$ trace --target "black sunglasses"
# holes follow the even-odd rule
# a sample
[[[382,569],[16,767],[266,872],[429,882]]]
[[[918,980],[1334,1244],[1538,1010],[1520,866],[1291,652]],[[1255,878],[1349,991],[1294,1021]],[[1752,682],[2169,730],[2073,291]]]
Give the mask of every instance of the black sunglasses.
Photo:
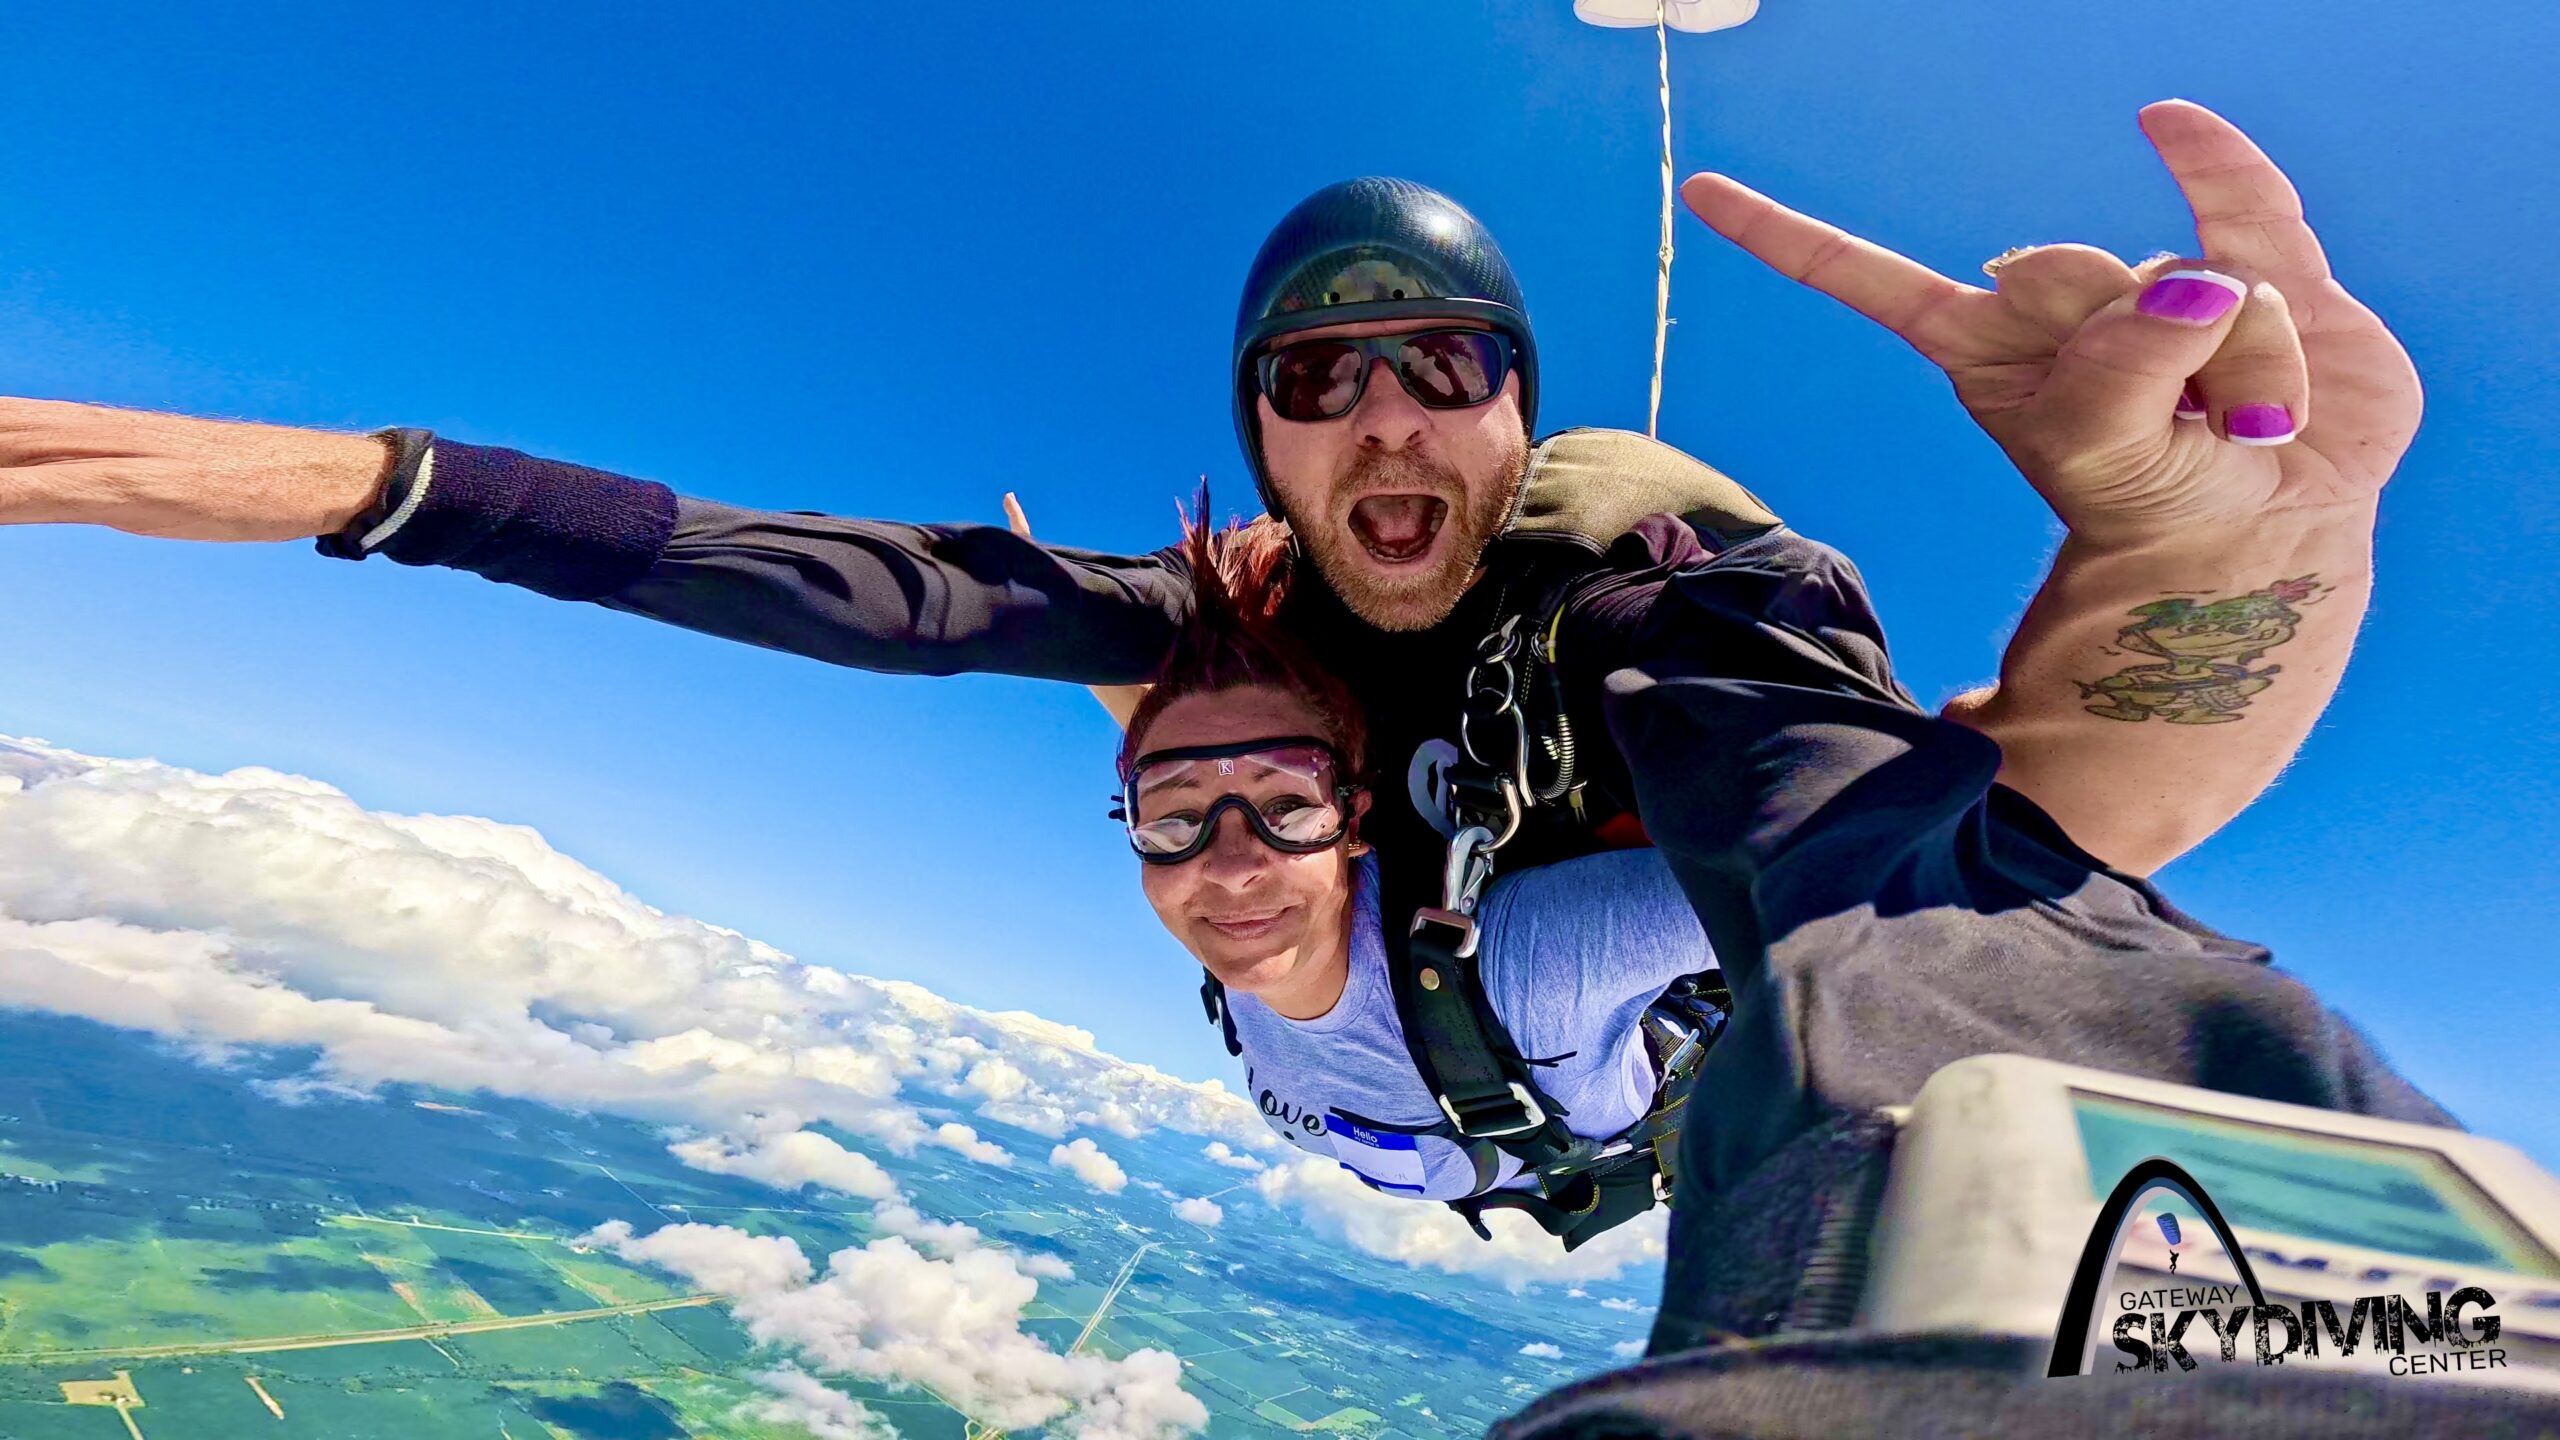
[[[1500,393],[1514,361],[1510,338],[1493,331],[1445,329],[1370,337],[1310,339],[1278,346],[1258,357],[1257,372],[1261,391],[1281,418],[1299,423],[1326,420],[1347,414],[1358,404],[1375,361],[1389,360],[1402,386],[1419,404],[1436,409],[1466,408],[1486,403]]]

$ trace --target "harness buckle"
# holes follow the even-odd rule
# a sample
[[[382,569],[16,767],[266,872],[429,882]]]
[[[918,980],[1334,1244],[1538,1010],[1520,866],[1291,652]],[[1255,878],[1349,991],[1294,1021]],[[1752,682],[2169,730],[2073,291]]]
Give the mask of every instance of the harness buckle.
[[[1446,1095],[1435,1096],[1444,1114],[1463,1137],[1470,1139],[1492,1139],[1535,1131],[1546,1124],[1548,1116],[1526,1088],[1516,1080],[1508,1083],[1509,1097],[1512,1103],[1507,1116],[1500,1110],[1481,1118],[1508,1120],[1497,1128],[1471,1128],[1468,1119],[1461,1114]]]
[[[1459,911],[1437,907],[1422,907],[1417,910],[1410,929],[1412,936],[1421,937],[1428,927],[1439,926],[1454,933],[1454,938],[1442,941],[1451,956],[1458,959],[1472,958],[1476,953],[1479,939],[1476,923],[1472,917]]]

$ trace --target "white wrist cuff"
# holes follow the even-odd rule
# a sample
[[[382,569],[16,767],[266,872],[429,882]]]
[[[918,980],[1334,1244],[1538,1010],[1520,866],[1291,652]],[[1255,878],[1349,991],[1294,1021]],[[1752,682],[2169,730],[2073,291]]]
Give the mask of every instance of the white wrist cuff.
[[[369,555],[385,543],[412,518],[426,497],[432,480],[434,451],[431,444],[420,457],[414,481],[400,505],[378,525],[359,540],[359,550]]]

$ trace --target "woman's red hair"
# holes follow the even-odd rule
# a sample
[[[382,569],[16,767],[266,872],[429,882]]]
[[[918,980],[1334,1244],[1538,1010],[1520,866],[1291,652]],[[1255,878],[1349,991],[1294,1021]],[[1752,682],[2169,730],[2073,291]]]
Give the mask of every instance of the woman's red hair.
[[[1148,730],[1168,705],[1184,696],[1259,685],[1287,691],[1307,702],[1325,723],[1326,737],[1340,754],[1346,781],[1358,778],[1365,762],[1365,721],[1349,686],[1282,625],[1279,615],[1293,572],[1293,549],[1286,525],[1267,516],[1214,531],[1207,524],[1208,498],[1205,485],[1198,494],[1197,518],[1185,516],[1183,549],[1191,572],[1193,604],[1152,687],[1130,717],[1119,760],[1125,778]]]

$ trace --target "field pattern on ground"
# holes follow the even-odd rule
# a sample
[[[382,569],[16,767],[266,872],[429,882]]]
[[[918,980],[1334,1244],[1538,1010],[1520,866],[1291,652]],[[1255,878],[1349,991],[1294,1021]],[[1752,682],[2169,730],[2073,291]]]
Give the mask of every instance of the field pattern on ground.
[[[874,1238],[867,1205],[810,1191],[793,1194],[684,1167],[648,1125],[472,1096],[393,1088],[376,1098],[280,1103],[258,1084],[299,1057],[214,1069],[138,1034],[57,1018],[0,1012],[0,1440],[231,1440],[461,1440],[805,1440],[806,1430],[754,1419],[755,1377],[784,1357],[755,1343],[716,1298],[689,1292],[669,1275],[572,1243],[603,1220],[626,1219],[641,1231],[686,1218],[795,1239],[813,1260]],[[1128,1278],[1083,1346],[1108,1357],[1151,1346],[1184,1358],[1184,1385],[1210,1408],[1212,1438],[1323,1433],[1367,1439],[1475,1434],[1541,1390],[1614,1362],[1610,1347],[1642,1332],[1629,1288],[1598,1286],[1571,1300],[1546,1287],[1522,1295],[1350,1254],[1264,1206],[1180,1134],[1110,1142],[1131,1173],[1195,1195],[1225,1190],[1226,1222],[1211,1231],[1171,1219],[1165,1195],[1137,1185],[1107,1196],[1037,1162],[1055,1141],[951,1109],[1023,1161],[1001,1170],[930,1151],[906,1158],[871,1149],[927,1215],[974,1224],[992,1244],[1063,1256],[1076,1277],[1043,1281],[1024,1328],[1060,1351],[1074,1343],[1125,1266]],[[826,1376],[909,1438],[964,1440],[969,1420],[926,1391]],[[70,1404],[64,1383],[112,1382],[124,1372],[139,1404]],[[1563,1361],[1521,1356],[1531,1341],[1561,1346]]]

